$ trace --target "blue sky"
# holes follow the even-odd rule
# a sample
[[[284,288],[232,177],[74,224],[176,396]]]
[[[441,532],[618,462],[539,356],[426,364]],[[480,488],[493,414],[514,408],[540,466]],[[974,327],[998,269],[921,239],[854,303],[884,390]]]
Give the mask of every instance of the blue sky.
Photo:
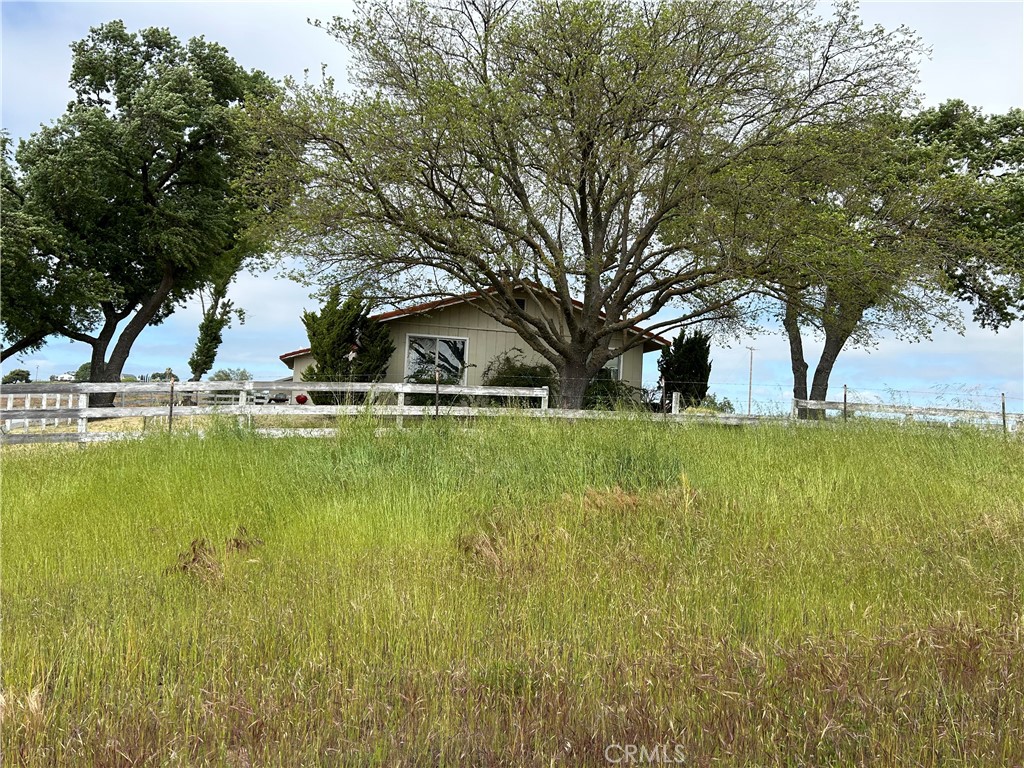
[[[120,17],[131,30],[153,25],[167,27],[181,39],[201,35],[223,44],[243,66],[262,69],[274,77],[301,77],[305,69],[318,76],[322,63],[340,80],[345,80],[345,49],[306,21],[350,12],[351,2],[14,2],[2,0],[2,127],[16,137],[23,137],[60,116],[69,99],[70,44],[86,35],[90,27]],[[831,394],[840,393],[844,383],[861,396],[917,402],[954,402],[994,408],[1001,392],[1006,392],[1010,411],[1024,411],[1024,323],[996,334],[976,327],[968,319],[964,335],[938,329],[929,341],[913,344],[885,336],[875,348],[844,350],[833,373]],[[932,58],[922,64],[920,88],[925,106],[958,97],[991,113],[1024,106],[1024,2],[865,2],[860,6],[864,20],[890,28],[904,24],[917,32],[932,49]],[[288,374],[277,355],[308,345],[299,318],[303,310],[318,306],[307,289],[271,271],[242,274],[232,289],[232,298],[247,311],[247,322],[227,330],[215,367],[245,367],[259,378],[279,378]],[[746,408],[750,346],[754,347],[754,409],[782,409],[791,390],[787,346],[781,334],[765,332],[752,337],[715,340],[711,390]],[[137,342],[124,371],[139,374],[171,368],[186,375],[200,314],[198,305],[189,305],[158,327],[147,329]],[[75,368],[90,357],[88,346],[56,338],[39,352],[6,361],[4,370],[22,366],[41,378]],[[657,380],[655,357],[648,355],[644,379]],[[807,338],[808,358],[815,357],[819,345]]]

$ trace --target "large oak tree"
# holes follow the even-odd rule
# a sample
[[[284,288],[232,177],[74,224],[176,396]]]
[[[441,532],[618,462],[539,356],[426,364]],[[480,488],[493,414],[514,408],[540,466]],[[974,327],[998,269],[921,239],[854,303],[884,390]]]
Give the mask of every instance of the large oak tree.
[[[8,264],[9,233],[5,230],[5,338],[12,348],[27,348],[57,334],[91,346],[91,381],[117,382],[132,346],[145,327],[162,322],[179,304],[206,284],[224,285],[251,249],[240,236],[240,198],[233,188],[242,160],[251,148],[242,112],[252,100],[270,99],[277,89],[263,73],[244,71],[221,46],[197,37],[182,44],[166,30],[153,28],[130,34],[120,21],[94,28],[87,38],[74,44],[70,83],[76,96],[60,119],[19,144],[16,169],[5,167],[5,199],[16,198],[22,227]],[[7,279],[13,271],[18,277],[19,304],[8,304]]]
[[[758,269],[761,256],[730,238],[731,223],[747,212],[710,210],[709,195],[753,149],[770,147],[795,124],[847,121],[882,104],[902,103],[913,77],[916,43],[904,30],[865,29],[846,4],[827,20],[815,16],[813,2],[703,2],[584,0],[522,2],[465,0],[447,6],[382,0],[364,5],[355,20],[336,19],[324,27],[350,49],[355,64],[351,91],[341,94],[332,82],[297,84],[265,126],[277,144],[293,147],[276,166],[262,166],[264,229],[276,236],[281,251],[308,256],[309,272],[391,301],[480,291],[480,309],[515,331],[559,372],[561,404],[578,408],[587,383],[608,360],[644,342],[628,329],[647,320],[656,331],[731,314],[734,300],[750,288],[741,278]],[[525,291],[551,310],[532,314],[515,302]]]
[[[793,131],[783,150],[751,162],[746,193],[759,198],[768,206],[749,229],[759,251],[772,255],[775,263],[762,279],[762,291],[780,302],[779,318],[789,342],[795,399],[826,400],[830,377],[840,353],[849,346],[871,344],[882,331],[910,340],[926,339],[936,325],[963,329],[959,301],[970,300],[975,306],[975,320],[994,328],[1013,322],[1022,305],[1019,241],[1014,241],[1007,198],[1017,179],[1007,165],[995,179],[985,179],[995,164],[971,153],[985,170],[964,163],[964,147],[941,137],[934,126],[948,112],[946,106],[912,118],[878,114],[857,130],[838,131],[815,127]],[[808,329],[819,333],[824,343],[810,381],[802,334]],[[976,126],[977,114],[967,122]]]

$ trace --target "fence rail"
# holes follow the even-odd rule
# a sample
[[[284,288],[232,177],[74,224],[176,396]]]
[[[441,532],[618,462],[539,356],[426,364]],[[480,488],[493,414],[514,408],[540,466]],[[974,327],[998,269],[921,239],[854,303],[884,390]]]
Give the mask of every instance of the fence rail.
[[[476,387],[434,384],[264,381],[226,382],[120,383],[40,383],[8,386],[0,394],[0,440],[3,444],[107,441],[139,436],[137,431],[89,431],[89,422],[125,418],[166,419],[168,432],[173,430],[175,420],[183,417],[228,416],[252,426],[253,417],[337,417],[360,414],[395,418],[400,426],[404,417],[445,416],[470,418],[514,412],[528,417],[578,419],[654,418],[659,420],[734,425],[747,425],[781,420],[776,416],[724,414],[684,411],[675,392],[670,413],[551,409],[547,387]],[[1024,431],[1024,414],[1007,414],[1004,405],[1001,412],[854,402],[793,400],[792,414],[838,412],[845,417],[861,413],[1001,423],[1004,430]],[[255,432],[271,436],[324,436],[336,432],[328,428],[257,428]],[[298,404],[297,396],[313,392],[335,393],[339,403],[330,405]],[[96,395],[119,396],[122,404],[96,408]],[[535,407],[494,406],[494,399],[513,400],[516,404],[536,403]],[[42,431],[52,427],[74,424],[73,432]],[[411,404],[405,399],[411,396],[427,397],[427,403]],[[134,400],[149,398],[151,402],[126,405],[129,395]],[[473,398],[486,398],[486,405],[472,405]]]
[[[928,418],[952,421],[968,421],[986,423],[999,423],[1004,431],[1008,431],[1012,425],[1016,432],[1024,428],[1024,413],[1007,413],[1004,399],[1000,411],[905,405],[843,401],[822,401],[793,399],[792,417],[803,411],[819,413],[823,416],[828,412],[835,412],[845,418],[858,414],[874,414],[899,415],[908,418]]]

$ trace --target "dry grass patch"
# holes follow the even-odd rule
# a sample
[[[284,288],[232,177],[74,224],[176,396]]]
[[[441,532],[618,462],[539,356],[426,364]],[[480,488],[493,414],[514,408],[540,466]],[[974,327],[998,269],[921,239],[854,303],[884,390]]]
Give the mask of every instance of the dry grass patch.
[[[188,549],[179,554],[177,563],[167,569],[167,574],[178,573],[192,577],[204,582],[214,582],[224,578],[223,566],[215,551],[204,538],[193,539]]]

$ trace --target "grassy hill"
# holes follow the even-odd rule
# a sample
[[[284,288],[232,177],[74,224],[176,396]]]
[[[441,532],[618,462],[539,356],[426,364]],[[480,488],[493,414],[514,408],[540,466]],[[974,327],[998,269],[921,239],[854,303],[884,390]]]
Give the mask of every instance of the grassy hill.
[[[473,425],[428,421],[401,432],[365,420],[346,423],[338,440],[261,439],[227,428],[207,440],[159,437],[123,444],[5,449],[2,454],[2,748],[8,765],[598,765],[677,761],[687,765],[1010,765],[1024,763],[1024,442],[963,428],[805,425],[736,429],[638,422],[562,423],[507,419]]]

